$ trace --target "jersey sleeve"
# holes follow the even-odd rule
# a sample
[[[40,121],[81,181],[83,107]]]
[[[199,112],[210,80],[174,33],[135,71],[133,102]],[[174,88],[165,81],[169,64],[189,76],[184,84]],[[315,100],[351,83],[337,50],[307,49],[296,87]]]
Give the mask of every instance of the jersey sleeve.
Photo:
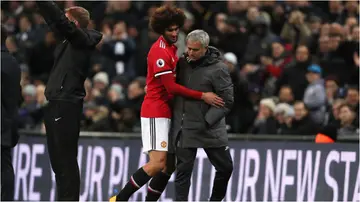
[[[165,49],[157,48],[159,49],[155,49],[153,55],[152,53],[151,61],[148,61],[152,64],[150,64],[153,68],[154,76],[157,77],[161,76],[162,75],[173,73],[173,70],[174,68],[169,55],[166,51]]]

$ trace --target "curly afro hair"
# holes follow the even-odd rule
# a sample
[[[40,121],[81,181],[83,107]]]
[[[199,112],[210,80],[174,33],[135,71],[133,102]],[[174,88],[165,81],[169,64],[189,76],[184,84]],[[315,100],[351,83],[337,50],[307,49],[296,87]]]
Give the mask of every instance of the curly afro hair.
[[[177,25],[181,28],[184,24],[186,17],[183,11],[179,8],[167,6],[162,6],[158,8],[157,8],[151,17],[149,23],[150,26],[153,30],[154,31],[159,34],[163,34],[166,28],[167,28],[173,25]]]

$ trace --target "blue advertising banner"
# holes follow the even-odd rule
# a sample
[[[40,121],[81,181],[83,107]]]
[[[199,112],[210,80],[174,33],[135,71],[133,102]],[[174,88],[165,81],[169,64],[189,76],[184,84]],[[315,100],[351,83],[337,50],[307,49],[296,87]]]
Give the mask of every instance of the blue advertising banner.
[[[234,164],[234,171],[230,181],[224,201],[360,201],[359,144],[341,143],[326,145],[320,145],[308,142],[266,142],[238,141],[232,140],[229,145]],[[94,138],[81,137],[79,145],[78,160],[81,172],[81,192],[80,201],[105,201],[124,186],[133,172],[146,163],[147,156],[142,154],[141,139]],[[55,178],[49,164],[45,136],[22,136],[19,143],[14,149],[13,161],[15,172],[15,200],[44,201],[55,201]],[[215,174],[215,170],[208,160],[204,151],[199,148],[196,159],[189,196],[189,201],[207,201],[211,193],[212,184]],[[173,201],[174,195],[174,173],[160,201]],[[145,186],[131,197],[131,201],[144,201],[146,194]]]

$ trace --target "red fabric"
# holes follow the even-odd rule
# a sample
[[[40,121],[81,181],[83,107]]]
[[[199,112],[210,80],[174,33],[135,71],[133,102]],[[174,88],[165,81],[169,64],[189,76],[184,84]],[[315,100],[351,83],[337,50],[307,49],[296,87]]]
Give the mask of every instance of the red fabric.
[[[167,91],[165,87],[162,83],[158,74],[167,74],[174,75],[173,71],[175,70],[177,60],[176,53],[177,49],[176,46],[168,44],[165,39],[161,36],[152,46],[148,54],[147,61],[147,76],[146,80],[147,90],[142,106],[141,113],[141,117],[154,118],[158,117],[167,118],[171,118],[171,111],[168,102],[172,97]]]
[[[168,93],[181,96],[188,97],[200,100],[202,96],[202,92],[197,91],[189,89],[176,83],[175,82],[174,75],[169,74],[165,74],[165,75],[160,76],[161,81],[165,87],[168,92]]]
[[[174,70],[176,66],[178,59],[176,55],[177,49],[176,45],[168,44],[165,39],[161,36],[152,46],[148,54],[147,61],[147,79],[146,77],[147,92],[143,101],[141,111],[141,117],[152,118],[171,118],[171,110],[168,103],[173,97],[172,93],[195,98],[201,98],[201,94],[199,92],[187,89],[175,83],[175,77]]]
[[[292,57],[289,56],[289,57],[284,58],[282,62],[281,63],[277,65],[275,60],[275,62],[272,63],[274,64],[268,65],[266,66],[266,70],[273,76],[277,78],[280,76],[286,64],[288,64],[290,61],[291,63]]]

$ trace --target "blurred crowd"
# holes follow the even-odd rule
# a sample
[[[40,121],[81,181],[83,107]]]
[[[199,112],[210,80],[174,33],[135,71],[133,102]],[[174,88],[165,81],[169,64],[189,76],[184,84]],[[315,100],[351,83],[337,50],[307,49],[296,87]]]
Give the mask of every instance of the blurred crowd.
[[[327,2],[293,1],[228,1],[216,2],[194,1],[179,2],[169,1],[152,2],[124,1],[57,1],[60,7],[82,6],[89,10],[92,20],[89,26],[102,32],[105,37],[99,49],[91,58],[89,65],[90,73],[85,83],[87,93],[83,112],[82,131],[138,132],[140,128],[139,116],[142,102],[145,94],[146,59],[149,49],[159,36],[148,27],[149,17],[158,6],[169,4],[183,8],[187,18],[184,26],[181,30],[177,44],[179,57],[185,50],[185,35],[195,29],[203,29],[210,34],[211,44],[222,51],[234,84],[235,98],[234,108],[227,117],[228,131],[234,133],[314,135],[321,127],[335,125],[338,135],[358,135],[359,99],[359,1],[331,1]],[[45,85],[53,63],[53,52],[57,42],[56,36],[47,26],[43,19],[36,11],[36,6],[33,1],[1,1],[1,22],[11,34],[6,44],[9,50],[21,64],[23,103],[19,112],[19,128],[32,129],[43,129],[43,107],[47,102],[44,96]]]

